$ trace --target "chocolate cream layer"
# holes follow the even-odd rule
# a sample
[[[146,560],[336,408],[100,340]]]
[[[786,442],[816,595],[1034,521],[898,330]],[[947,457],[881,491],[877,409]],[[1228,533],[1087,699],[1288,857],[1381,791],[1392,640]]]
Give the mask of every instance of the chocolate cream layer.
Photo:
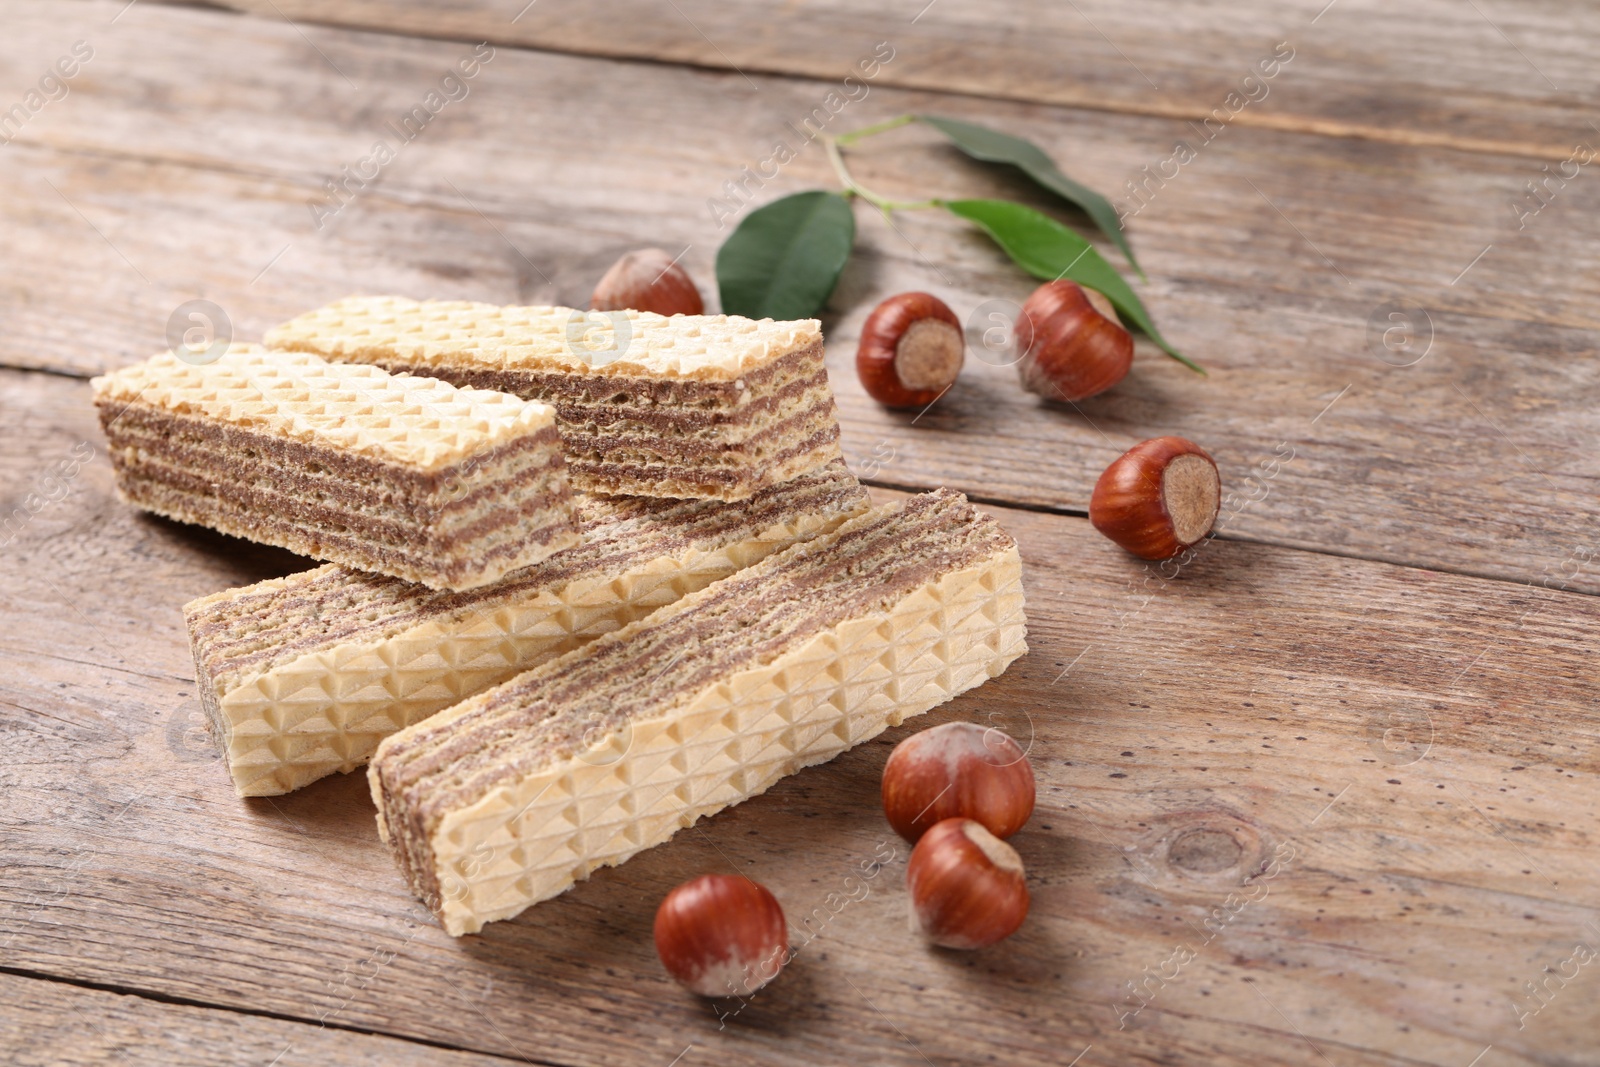
[[[490,388],[551,404],[556,410],[573,479],[581,486],[595,491],[736,498],[839,457],[837,412],[818,342],[784,356],[734,382],[677,380],[624,376],[601,377],[507,369],[493,370],[471,365],[419,364],[398,360],[378,361],[388,371],[438,376],[456,385]]]
[[[800,394],[820,390],[830,396],[821,343],[814,343],[780,358],[733,381],[658,378],[642,376],[594,376],[546,371],[488,368],[464,360],[459,363],[418,363],[399,358],[376,359],[374,364],[391,372],[436,377],[456,385],[491,389],[550,404],[562,423],[595,423],[618,432],[653,434],[675,438],[702,438],[732,441],[759,430],[778,408]]]
[[[298,521],[360,525],[364,534],[398,545],[416,543],[423,534],[438,548],[448,548],[518,522],[518,515],[542,509],[562,510],[571,497],[571,490],[540,476],[564,466],[555,426],[471,458],[474,486],[462,481],[459,466],[425,473],[365,457],[324,450],[142,405],[132,405],[116,419],[114,433],[119,449],[134,448],[136,455],[113,454],[126,470],[171,483],[187,492],[204,492],[204,479],[225,467],[227,483],[212,486],[225,497],[240,489],[260,506],[287,508]]]
[[[823,388],[797,391],[777,401],[757,429],[735,436],[704,431],[679,433],[669,430],[642,430],[597,419],[585,419],[583,411],[561,425],[563,442],[604,440],[618,442],[649,455],[657,462],[694,464],[709,463],[725,466],[756,461],[762,451],[791,439],[800,425],[824,417],[830,425],[836,425],[834,402],[830,392]]]
[[[724,467],[759,464],[764,453],[786,446],[810,423],[837,428],[832,395],[825,389],[794,393],[774,408],[758,430],[744,434],[736,439],[708,434],[667,436],[654,432],[633,432],[590,421],[573,420],[562,424],[562,438],[570,453],[573,442],[593,443],[606,442],[634,451],[649,462]]]
[[[621,492],[625,486],[650,486],[654,496],[706,496],[737,499],[764,486],[773,484],[837,458],[839,429],[834,420],[813,418],[796,430],[812,429],[811,435],[797,439],[797,432],[758,442],[759,449],[743,463],[716,462],[681,464],[661,462],[649,451],[632,447],[634,442],[612,438],[576,438],[567,455],[574,479],[594,491]],[[676,491],[691,488],[696,492]]]
[[[528,557],[530,546],[541,546],[543,555],[574,542],[577,525],[554,425],[439,471],[421,472],[365,456],[308,444],[134,402],[101,412],[120,491],[134,504],[164,515],[310,555],[444,586],[476,585]]]

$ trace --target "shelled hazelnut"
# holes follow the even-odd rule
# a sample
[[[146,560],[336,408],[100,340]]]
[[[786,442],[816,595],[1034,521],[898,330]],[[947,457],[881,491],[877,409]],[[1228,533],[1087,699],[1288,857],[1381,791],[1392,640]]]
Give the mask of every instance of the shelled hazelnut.
[[[1182,437],[1166,436],[1141,442],[1112,463],[1100,476],[1092,493],[1089,508],[1090,521],[1101,533],[1139,558],[1151,560],[1170,559],[1203,539],[1213,529],[1220,510],[1221,480],[1215,461],[1202,447]]]
[[[862,329],[856,360],[858,376],[869,396],[889,407],[923,407],[935,401],[955,382],[964,361],[965,343],[960,322],[946,303],[925,292],[909,292],[896,295],[880,303],[869,316]]]

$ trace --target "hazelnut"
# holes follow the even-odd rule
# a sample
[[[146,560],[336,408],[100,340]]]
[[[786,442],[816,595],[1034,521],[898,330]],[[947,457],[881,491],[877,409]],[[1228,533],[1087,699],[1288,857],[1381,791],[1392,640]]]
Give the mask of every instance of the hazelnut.
[[[961,816],[978,822],[1000,839],[1010,837],[1024,825],[1033,810],[1036,792],[1034,776],[1022,747],[1003,731],[966,722],[950,722],[913,735],[898,743],[884,766],[882,793],[886,816],[896,833],[914,843],[935,823]]]
[[[971,819],[947,819],[933,826],[914,847],[908,865],[907,879],[914,926],[936,945],[959,949],[976,949],[998,942],[1016,932],[1026,917],[1030,902],[1022,862],[1014,849]]]
[[[863,325],[856,360],[857,373],[868,395],[888,407],[922,407],[932,403],[955,382],[964,361],[965,342],[960,323],[952,310],[942,301],[926,292],[905,292],[879,303]]]
[[[700,315],[705,312],[702,297],[688,273],[664,250],[656,247],[626,253],[605,273],[594,290],[590,307],[597,311],[634,310],[652,312],[663,315]]]
[[[1103,296],[1062,278],[1039,286],[1024,302],[1013,333],[1018,350],[1024,354],[1018,364],[1023,387],[1050,400],[1075,401],[1094,396],[1116,385],[1128,374],[1133,358],[1133,340]]]
[[[1089,505],[1089,519],[1100,532],[1136,556],[1150,560],[1167,560],[1202,540],[1212,530],[1220,510],[1221,486],[1217,465],[1202,447],[1182,437],[1166,436],[1139,443],[1107,467],[1096,483]]]
[[[779,902],[767,888],[741,875],[702,875],[671,890],[659,905],[654,924],[654,941],[664,966],[680,984],[696,994],[709,997],[747,996],[771,981],[785,963],[789,948],[786,920]]]

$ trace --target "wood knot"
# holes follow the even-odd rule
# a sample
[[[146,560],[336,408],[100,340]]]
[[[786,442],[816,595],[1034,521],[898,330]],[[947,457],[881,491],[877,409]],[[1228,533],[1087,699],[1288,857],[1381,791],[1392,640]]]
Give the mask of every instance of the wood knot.
[[[1182,833],[1170,842],[1167,852],[1167,862],[1189,871],[1199,873],[1214,873],[1235,868],[1240,864],[1245,852],[1244,846],[1232,835],[1224,831],[1206,828],[1195,828]]]

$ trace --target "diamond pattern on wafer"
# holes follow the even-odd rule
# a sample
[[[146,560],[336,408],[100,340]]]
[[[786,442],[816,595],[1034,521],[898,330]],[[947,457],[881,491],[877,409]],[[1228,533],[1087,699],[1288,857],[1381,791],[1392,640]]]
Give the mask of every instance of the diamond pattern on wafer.
[[[389,374],[372,365],[332,363],[306,352],[270,352],[258,345],[234,344],[216,362],[197,366],[169,352],[93,380],[97,403],[141,403],[344,452],[370,455],[422,471],[436,470],[544,428],[555,415],[547,405],[484,389],[460,388],[430,377]]]
[[[453,935],[476,932],[484,923],[513,916],[530,905],[558,894],[602,866],[618,864],[718,810],[764,791],[783,777],[832,757],[1003,672],[1025,649],[1019,562],[1013,548],[1005,560],[951,576],[896,607],[895,618],[849,638],[826,633],[771,666],[742,673],[672,718],[634,725],[626,762],[611,764],[574,759],[486,797],[470,809],[447,816],[435,839],[442,924]],[[899,670],[884,669],[879,655],[893,649]],[[609,740],[598,745],[603,762]]]
[[[234,345],[214,363],[196,366],[168,353],[93,381],[95,398],[121,498],[145,510],[307,555],[444,589],[472,589],[573,545],[577,539],[575,514],[553,408],[498,392],[453,386],[438,379],[390,374],[377,367],[331,364],[314,355]]]
[[[867,508],[867,496],[842,465],[804,476],[738,504],[592,499],[583,502],[585,545],[471,594],[450,597],[334,565],[202,598],[185,607],[204,705],[239,795],[277,795],[365,764],[383,738],[439,710],[626,624],[798,541],[823,533]]]
[[[453,934],[470,932],[562,891],[600,866],[621,862],[701,817],[760,792],[784,775],[828,758],[1003,671],[1026,650],[1020,563],[1014,543],[955,493],[914,497],[902,519],[893,506],[869,513],[808,544],[797,546],[386,741],[369,771],[381,829],[413,886]],[[656,672],[672,647],[695,642],[694,662],[597,737],[584,732],[588,704],[632,700],[674,669],[677,657]],[[772,625],[797,625],[792,641]]]
[[[723,316],[662,316],[641,312],[584,313],[560,307],[507,307],[459,302],[421,302],[395,297],[357,297],[305,314],[267,333],[270,346],[317,353],[329,359],[373,364],[395,372],[434,375],[460,385],[492,388],[554,405],[574,486],[592,492],[736,500],[840,458],[837,412],[824,364],[822,336],[816,321],[778,322]]]
[[[554,306],[501,306],[467,301],[418,301],[396,296],[351,297],[299,316],[267,332],[265,341],[270,347],[315,352],[327,358],[374,362],[374,357],[395,358],[427,367],[461,358],[497,369],[732,381],[774,358],[822,340],[817,320],[785,322],[728,316],[667,316],[637,311],[590,313]]]

